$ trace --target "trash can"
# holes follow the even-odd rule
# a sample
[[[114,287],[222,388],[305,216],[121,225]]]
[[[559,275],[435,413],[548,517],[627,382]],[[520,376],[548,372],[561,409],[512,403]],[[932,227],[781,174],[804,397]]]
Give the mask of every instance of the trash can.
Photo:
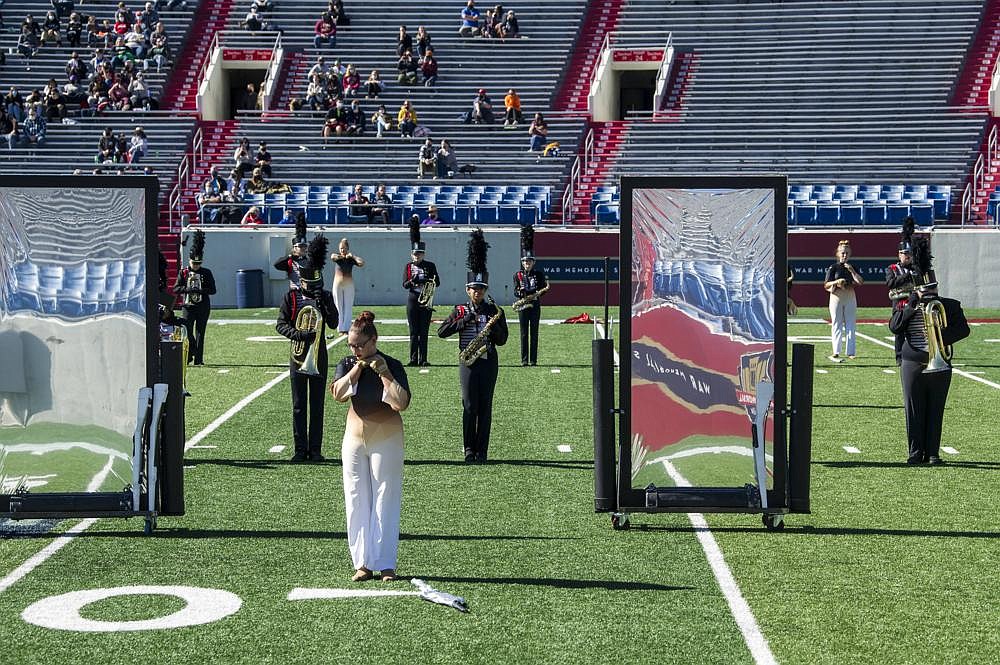
[[[239,269],[236,275],[236,304],[237,308],[258,308],[263,306],[263,270],[259,269]]]

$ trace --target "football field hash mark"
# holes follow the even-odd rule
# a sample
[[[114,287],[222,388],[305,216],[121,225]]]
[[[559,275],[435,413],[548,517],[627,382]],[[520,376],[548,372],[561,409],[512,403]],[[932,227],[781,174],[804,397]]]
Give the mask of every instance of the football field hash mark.
[[[843,446],[843,448],[847,453],[854,454],[860,454],[861,451],[857,448],[853,446]]]

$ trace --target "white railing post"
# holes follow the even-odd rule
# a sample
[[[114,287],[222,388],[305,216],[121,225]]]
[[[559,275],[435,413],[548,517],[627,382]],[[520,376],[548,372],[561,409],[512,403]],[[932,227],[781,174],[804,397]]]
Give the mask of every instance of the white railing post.
[[[969,220],[971,216],[971,195],[972,183],[967,183],[962,196],[962,206],[961,221],[963,227],[968,219]]]

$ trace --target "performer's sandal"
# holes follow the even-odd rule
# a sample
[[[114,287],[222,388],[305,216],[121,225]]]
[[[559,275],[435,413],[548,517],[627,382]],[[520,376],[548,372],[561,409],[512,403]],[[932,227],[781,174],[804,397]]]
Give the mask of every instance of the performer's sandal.
[[[357,582],[367,581],[373,579],[374,575],[372,571],[366,568],[362,567],[362,568],[357,569],[355,573],[352,578],[352,581]]]
[[[388,569],[381,571],[381,580],[384,582],[389,582],[396,581],[398,578],[394,569]]]

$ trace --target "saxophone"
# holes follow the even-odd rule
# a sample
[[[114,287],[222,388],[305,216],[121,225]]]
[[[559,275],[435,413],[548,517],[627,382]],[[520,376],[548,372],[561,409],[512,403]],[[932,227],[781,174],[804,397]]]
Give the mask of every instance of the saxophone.
[[[464,349],[460,351],[459,358],[460,363],[466,367],[470,367],[481,357],[487,352],[489,335],[493,326],[503,315],[503,310],[495,302],[492,297],[487,296],[490,303],[497,307],[497,313],[488,320],[484,327],[470,343]]]
[[[298,331],[315,332],[315,340],[308,348],[305,341],[293,340],[291,346],[291,358],[298,367],[299,373],[315,376],[320,376],[317,364],[317,360],[319,352],[319,345],[323,343],[323,337],[320,333],[323,323],[323,318],[318,308],[306,304],[298,313],[295,320],[295,329]]]
[[[201,290],[202,286],[202,278],[200,273],[192,271],[190,271],[187,279],[186,288],[189,291],[193,289]],[[196,305],[200,303],[202,299],[202,295],[199,293],[191,293],[189,292],[185,294],[185,305]]]
[[[431,279],[422,285],[417,301],[418,305],[429,310],[434,310],[432,305],[436,289],[435,281]]]
[[[521,312],[534,306],[535,301],[548,291],[552,285],[548,284],[544,288],[532,294],[527,295],[523,298],[517,300],[512,304],[512,309],[517,312]]]

